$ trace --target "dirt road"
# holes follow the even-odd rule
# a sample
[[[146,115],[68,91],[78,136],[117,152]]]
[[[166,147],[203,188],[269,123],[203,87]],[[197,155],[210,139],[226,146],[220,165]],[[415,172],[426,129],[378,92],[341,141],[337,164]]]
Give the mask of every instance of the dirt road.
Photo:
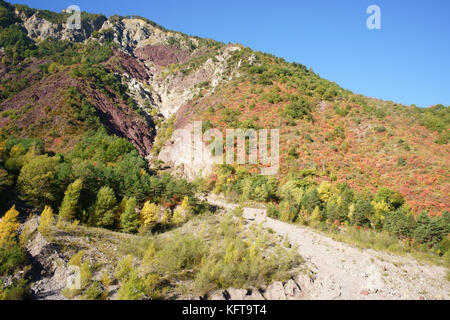
[[[347,244],[335,241],[308,228],[286,223],[266,217],[266,211],[262,209],[244,208],[244,218],[251,223],[261,223],[263,227],[272,229],[275,233],[288,239],[291,245],[295,245],[299,248],[299,252],[306,261],[307,265],[315,274],[314,288],[307,298],[313,299],[449,299],[450,283],[446,278],[447,271],[445,267],[434,266],[420,263],[413,259],[368,249],[360,249]],[[211,195],[207,200],[212,204],[231,210],[237,206]]]

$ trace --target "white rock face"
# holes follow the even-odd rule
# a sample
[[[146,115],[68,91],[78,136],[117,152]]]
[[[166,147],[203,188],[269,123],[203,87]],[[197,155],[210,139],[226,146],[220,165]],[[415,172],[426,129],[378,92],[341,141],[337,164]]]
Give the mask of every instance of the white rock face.
[[[100,31],[113,30],[115,34],[114,41],[119,44],[122,49],[130,52],[138,48],[148,45],[166,45],[169,38],[173,37],[183,42],[181,35],[174,32],[167,32],[155,27],[141,19],[123,19],[119,22],[105,21]],[[198,40],[194,38],[187,38],[195,44],[198,44]]]
[[[51,38],[62,40],[67,40],[77,42],[82,42],[86,40],[91,36],[92,32],[100,28],[102,26],[95,23],[101,24],[103,20],[101,18],[96,22],[83,22],[81,29],[69,29],[65,23],[61,24],[54,24],[40,17],[36,14],[35,14],[28,18],[22,15],[23,25],[27,32],[29,37],[35,40],[40,41]]]
[[[231,71],[231,75],[225,78],[228,66],[228,61],[234,51],[242,50],[239,46],[226,46],[223,51],[213,59],[209,59],[201,66],[196,69],[196,71],[186,76],[182,75],[181,72],[164,77],[162,75],[155,77],[151,84],[160,97],[161,101],[159,109],[166,119],[175,113],[187,102],[195,97],[201,90],[195,86],[207,81],[210,85],[210,92],[214,92],[215,88],[225,81],[229,81],[238,76],[238,67]]]
[[[182,129],[175,131],[170,140],[162,149],[159,155],[158,159],[171,166],[177,175],[187,178],[189,180],[194,180],[197,176],[208,177],[212,172],[212,167],[214,162],[214,158],[208,148],[204,143],[196,144],[194,137],[194,128],[193,124],[190,124]]]

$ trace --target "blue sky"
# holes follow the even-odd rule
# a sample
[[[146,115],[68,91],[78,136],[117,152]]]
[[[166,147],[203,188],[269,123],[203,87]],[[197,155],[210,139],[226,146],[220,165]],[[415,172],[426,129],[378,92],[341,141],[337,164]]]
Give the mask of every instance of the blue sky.
[[[27,4],[31,7],[59,11],[73,4],[80,6],[83,11],[96,13],[144,16],[168,28],[192,35],[211,38],[227,43],[237,43],[282,57],[289,61],[295,61],[311,67],[323,77],[336,82],[344,88],[372,97],[390,100],[408,105],[413,104],[424,107],[440,103],[450,106],[450,1],[444,0],[290,0],[267,1],[243,0],[216,1],[212,0],[128,0],[124,1],[108,0],[16,0],[15,3]],[[366,26],[366,21],[369,16],[366,12],[367,7],[374,4],[381,8],[381,30],[369,30]]]

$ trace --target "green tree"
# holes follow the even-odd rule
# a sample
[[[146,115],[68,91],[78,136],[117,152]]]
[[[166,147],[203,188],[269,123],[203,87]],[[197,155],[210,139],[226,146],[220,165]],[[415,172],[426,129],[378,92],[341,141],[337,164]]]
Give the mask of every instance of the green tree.
[[[65,222],[74,221],[78,207],[78,203],[80,195],[83,185],[82,179],[77,179],[76,181],[69,185],[66,191],[59,213],[59,217],[60,221],[67,221]]]
[[[307,118],[305,119],[311,120],[312,119],[311,114],[312,109],[312,105],[302,97],[300,97],[296,100],[295,100],[285,107],[284,111],[283,112],[284,117],[288,118],[289,119],[302,119]]]
[[[55,204],[58,199],[58,185],[56,175],[56,171],[59,159],[55,157],[48,157],[46,154],[35,158],[23,166],[18,179],[18,186],[23,198],[38,207],[42,207],[45,205]]]
[[[116,221],[116,211],[117,201],[113,190],[109,186],[104,186],[98,191],[97,198],[95,206],[94,216],[95,220],[95,224],[99,227],[109,228],[113,227]]]
[[[49,236],[51,233],[51,228],[54,222],[54,216],[52,208],[48,206],[46,206],[43,211],[40,218],[38,230],[44,236]]]
[[[384,224],[383,228],[387,231],[396,236],[402,238],[407,237],[411,237],[416,227],[416,222],[413,216],[410,211],[402,207],[397,210],[387,215]]]
[[[434,246],[440,243],[448,234],[450,226],[449,221],[444,221],[450,217],[445,212],[442,217],[438,216],[431,218],[425,210],[417,219],[417,226],[413,234],[414,238],[420,243],[427,244]]]
[[[305,192],[305,193],[302,198],[301,203],[302,207],[306,210],[311,214],[315,208],[316,206],[320,206],[321,204],[319,194],[316,188],[312,187]]]
[[[401,207],[404,203],[404,199],[402,195],[400,193],[387,188],[381,188],[378,193],[375,199],[375,201],[380,202],[384,202],[389,206],[391,210],[396,210]]]
[[[369,225],[371,217],[372,217],[374,213],[374,209],[372,205],[369,200],[361,199],[356,201],[351,212],[351,222],[356,225],[360,226]]]
[[[136,199],[134,198],[128,198],[130,199],[126,199],[126,202],[124,210],[120,218],[122,231],[126,233],[135,233],[138,231],[139,223],[139,215],[136,211]]]

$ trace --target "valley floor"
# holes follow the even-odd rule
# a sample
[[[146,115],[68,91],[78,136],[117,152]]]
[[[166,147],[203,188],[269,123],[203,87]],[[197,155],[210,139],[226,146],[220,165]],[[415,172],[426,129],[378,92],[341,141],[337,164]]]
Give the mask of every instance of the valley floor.
[[[290,224],[266,217],[266,213],[264,209],[245,207],[244,216],[247,221],[258,224],[288,240],[292,246],[297,246],[300,254],[306,261],[307,266],[314,274],[314,288],[310,290],[305,298],[312,299],[369,299],[373,300],[382,299],[449,299],[450,283],[446,278],[448,268],[420,263],[410,258],[377,251],[370,249],[360,249],[344,243],[336,241],[309,228]],[[229,203],[211,195],[207,200],[212,204],[233,210],[238,205]]]

